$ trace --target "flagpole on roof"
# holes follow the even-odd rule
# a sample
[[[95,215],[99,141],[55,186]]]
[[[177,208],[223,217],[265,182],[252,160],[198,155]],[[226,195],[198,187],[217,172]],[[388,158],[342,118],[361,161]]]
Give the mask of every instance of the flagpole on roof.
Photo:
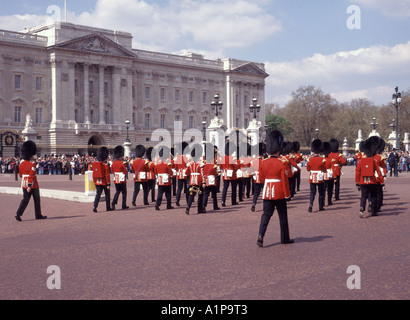
[[[65,22],[67,22],[67,1],[66,0],[64,1],[65,9]]]

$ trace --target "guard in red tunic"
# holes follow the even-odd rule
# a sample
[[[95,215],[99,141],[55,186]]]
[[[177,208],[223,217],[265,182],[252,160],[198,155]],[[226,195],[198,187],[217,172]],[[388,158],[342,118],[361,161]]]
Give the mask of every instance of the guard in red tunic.
[[[149,197],[149,192],[151,192],[151,202],[155,202],[156,201],[155,194],[156,183],[155,168],[155,162],[153,161],[154,155],[153,156],[154,149],[153,147],[149,147],[146,151],[146,160],[148,160],[149,171],[147,172],[148,188],[148,195]]]
[[[223,188],[222,193],[222,207],[226,206],[225,201],[226,203],[227,192],[230,185],[231,187],[231,205],[238,205],[237,198],[237,177],[236,173],[239,167],[238,164],[238,160],[231,155],[236,151],[236,146],[233,142],[228,142],[225,147],[225,156],[221,158],[219,162],[222,173]]]
[[[258,246],[263,247],[263,240],[270,220],[276,207],[278,212],[281,234],[281,244],[287,244],[292,243],[295,241],[289,237],[289,230],[287,214],[287,199],[290,198],[290,192],[286,167],[283,161],[279,159],[280,152],[283,145],[283,135],[278,131],[276,130],[269,133],[266,144],[267,151],[269,158],[263,161],[259,169],[260,180],[264,181],[263,198],[263,214],[261,219],[257,244]]]
[[[33,162],[35,156],[37,152],[36,144],[32,141],[27,141],[23,143],[21,149],[22,157],[23,161],[19,164],[19,175],[22,181],[23,197],[15,216],[16,220],[21,222],[22,221],[21,217],[23,214],[29,202],[31,197],[33,196],[35,212],[35,218],[39,220],[40,219],[45,219],[48,217],[42,215],[41,210],[41,206],[39,185],[37,179],[36,175],[37,171],[35,162]]]
[[[110,198],[110,173],[108,165],[106,162],[109,156],[109,150],[105,147],[101,147],[98,152],[97,157],[97,161],[92,163],[93,173],[93,180],[96,187],[96,194],[94,202],[93,212],[97,213],[97,209],[100,199],[102,193],[104,190],[106,201],[106,211],[112,211],[111,207]]]
[[[317,190],[319,195],[319,211],[324,211],[325,197],[325,189],[324,178],[326,173],[326,169],[325,160],[319,155],[323,150],[323,142],[319,139],[317,139],[312,142],[311,146],[311,150],[313,154],[308,160],[306,168],[309,173],[310,193],[310,204],[308,210],[311,213]]]
[[[209,195],[212,195],[213,203],[213,210],[221,210],[218,206],[217,195],[217,183],[218,173],[219,167],[217,161],[217,151],[213,149],[213,145],[208,143],[204,146],[206,150],[214,150],[214,158],[206,159],[205,164],[202,171],[203,177],[204,192],[203,207],[203,212],[206,213],[206,208],[208,203]]]
[[[332,139],[328,142],[330,142],[332,151],[329,155],[329,158],[331,158],[335,160],[333,176],[334,176],[335,184],[334,182],[335,190],[335,201],[340,200],[340,181],[342,173],[342,167],[346,165],[346,161],[343,156],[339,152],[339,141],[336,139]]]
[[[111,171],[114,176],[114,182],[116,190],[112,203],[112,209],[115,210],[115,206],[117,205],[120,193],[122,195],[122,210],[130,208],[126,205],[127,199],[127,163],[123,160],[124,154],[124,146],[117,146],[114,150],[114,156],[115,162],[114,160],[111,167]]]
[[[356,185],[361,193],[360,209],[359,214],[360,218],[363,218],[363,214],[365,210],[366,206],[366,201],[370,195],[370,199],[372,216],[378,216],[377,211],[378,209],[377,204],[377,200],[378,184],[382,182],[383,177],[376,159],[374,157],[376,154],[378,147],[378,143],[369,139],[365,141],[363,148],[365,155],[360,161],[356,167],[355,178]],[[381,185],[384,186],[384,181]]]
[[[188,198],[189,194],[188,189],[188,185],[186,173],[188,160],[186,156],[189,150],[188,143],[182,142],[181,146],[183,151],[176,151],[176,155],[174,159],[174,163],[177,176],[176,179],[177,185],[176,202],[176,206],[180,206],[180,201],[182,192],[184,192],[186,196],[186,201],[188,204]]]
[[[149,205],[148,200],[149,187],[148,178],[149,166],[148,168],[149,161],[143,158],[145,154],[146,150],[143,145],[138,145],[135,149],[135,156],[138,158],[133,161],[131,168],[134,173],[134,189],[132,201],[132,205],[136,207],[136,200],[142,185],[143,193],[143,205]]]
[[[167,209],[174,209],[171,204],[171,196],[172,178],[173,172],[172,172],[170,160],[171,156],[170,148],[165,146],[161,146],[158,153],[159,157],[155,165],[155,174],[157,178],[158,194],[156,202],[155,209],[159,211],[164,193],[167,201]]]
[[[263,143],[259,143],[259,154],[254,156],[252,161],[251,162],[250,172],[251,172],[253,176],[254,188],[253,201],[251,209],[252,212],[254,212],[256,208],[257,201],[260,195],[264,185],[264,183],[260,178],[260,174],[259,170],[262,163],[266,148],[265,144]]]
[[[332,198],[333,197],[334,181],[333,176],[335,159],[329,158],[329,155],[331,151],[331,146],[329,142],[324,142],[323,145],[323,151],[326,169],[326,172],[324,177],[325,183],[325,195],[327,190],[328,205],[330,206],[333,205]]]
[[[300,144],[298,141],[294,141],[293,144],[293,156],[294,160],[297,165],[298,169],[294,174],[295,179],[295,183],[296,191],[298,192],[300,191],[301,177],[301,170],[303,159],[303,155],[299,152],[300,150]]]
[[[196,195],[198,195],[198,214],[203,213],[203,184],[202,186],[203,180],[203,176],[202,171],[205,164],[201,159],[202,157],[202,145],[197,144],[192,147],[193,148],[191,152],[192,160],[187,166],[186,174],[189,182],[188,191],[189,189],[189,195],[187,205],[185,212],[188,215],[193,202]]]

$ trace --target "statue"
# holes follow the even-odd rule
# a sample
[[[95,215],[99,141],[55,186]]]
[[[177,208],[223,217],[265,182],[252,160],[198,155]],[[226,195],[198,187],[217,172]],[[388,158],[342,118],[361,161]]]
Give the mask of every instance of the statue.
[[[30,114],[27,114],[26,116],[25,129],[29,130],[32,129],[33,123],[33,122],[31,118]]]

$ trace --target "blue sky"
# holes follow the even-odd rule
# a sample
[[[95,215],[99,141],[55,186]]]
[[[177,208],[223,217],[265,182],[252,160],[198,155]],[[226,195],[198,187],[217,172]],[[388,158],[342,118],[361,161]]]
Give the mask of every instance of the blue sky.
[[[142,1],[138,0],[67,0],[69,22],[131,32],[134,37],[134,48],[179,54],[187,51],[200,52],[210,59],[227,57],[266,63],[266,70],[270,75],[266,82],[266,102],[275,102],[283,105],[288,101],[292,91],[303,85],[313,85],[332,95],[340,102],[349,102],[354,98],[366,98],[378,105],[388,103],[396,85],[402,90],[409,90],[410,50],[410,0],[309,0],[177,0]],[[12,2],[0,0],[0,28],[18,31],[46,21],[48,7],[54,5],[64,8],[64,0],[16,1]],[[346,22],[353,16],[346,11],[354,4],[357,10],[353,13],[360,19],[360,29],[349,30]]]

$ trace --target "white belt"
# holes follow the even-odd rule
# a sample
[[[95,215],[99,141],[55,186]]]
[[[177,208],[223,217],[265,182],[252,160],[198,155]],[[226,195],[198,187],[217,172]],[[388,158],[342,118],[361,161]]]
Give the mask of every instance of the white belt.
[[[199,173],[191,173],[191,175],[195,176],[199,176],[201,174]]]
[[[275,183],[282,182],[282,180],[280,179],[267,179],[266,178],[265,183]]]
[[[341,165],[337,164],[335,164],[333,165],[339,167]]]

